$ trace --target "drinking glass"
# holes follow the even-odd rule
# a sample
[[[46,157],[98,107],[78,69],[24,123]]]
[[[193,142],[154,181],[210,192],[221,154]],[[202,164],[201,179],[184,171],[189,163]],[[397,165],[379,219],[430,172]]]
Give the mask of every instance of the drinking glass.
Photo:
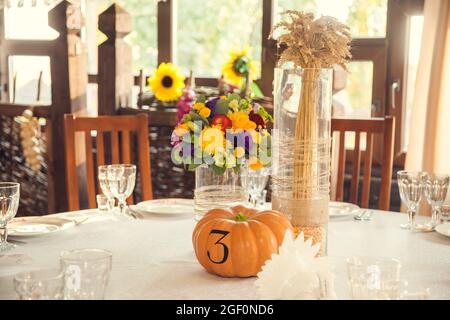
[[[399,171],[397,174],[398,179],[398,183],[401,200],[405,203],[408,208],[408,223],[400,225],[402,228],[411,230],[416,231],[430,231],[427,227],[416,223],[415,218],[419,205],[420,200],[422,195],[423,188],[423,184],[422,179],[423,173],[419,172]]]
[[[241,166],[241,180],[242,186],[247,192],[250,196],[250,201],[254,208],[256,208],[259,199],[261,195],[267,184],[270,174],[270,168],[263,168],[255,170],[251,169],[246,165]]]
[[[8,242],[7,241],[7,226],[10,220],[12,220],[16,214],[19,205],[20,191],[20,187],[19,183],[11,182],[0,182],[0,252],[8,250],[16,246]]]
[[[15,275],[13,282],[14,282],[14,287],[19,300],[60,300],[63,298],[64,288],[64,277],[62,271],[59,269],[49,269],[43,270],[21,272]]]
[[[65,280],[64,299],[69,300],[95,300],[104,299],[105,290],[107,286],[112,265],[112,254],[108,251],[100,249],[79,249],[75,250],[62,252],[60,256],[61,269],[63,270]]]
[[[450,221],[450,205],[442,205],[440,209],[440,219],[442,223]]]
[[[108,181],[108,165],[102,165],[98,167],[98,176],[99,184],[103,194],[104,195],[108,198],[110,202],[115,202],[115,198],[110,189]],[[114,205],[110,208],[111,212],[114,206]]]
[[[96,197],[98,210],[101,212],[108,213],[110,213],[114,207],[115,201],[115,199],[114,198],[110,198],[103,194],[98,194]]]
[[[441,208],[446,198],[450,179],[449,175],[442,174],[438,174],[424,173],[423,177],[424,191],[425,196],[428,202],[432,208],[432,217],[429,222],[425,224],[428,228],[434,229],[440,222],[439,215],[440,217]]]
[[[353,257],[347,260],[348,284],[349,282],[350,294],[351,298],[357,300],[384,300],[399,299],[402,295],[402,282],[400,278],[401,263],[396,259],[384,258]]]
[[[136,172],[136,166],[127,164],[118,164],[116,165],[109,165],[107,171],[107,177],[109,189],[114,197],[118,199],[119,203],[120,213],[122,215],[127,215],[127,208],[126,199],[131,195],[133,191],[135,186]]]

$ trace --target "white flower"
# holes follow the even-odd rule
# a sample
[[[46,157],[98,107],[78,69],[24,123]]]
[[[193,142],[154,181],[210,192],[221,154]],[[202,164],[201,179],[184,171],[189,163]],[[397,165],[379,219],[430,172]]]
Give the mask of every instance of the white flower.
[[[317,258],[316,255],[320,248],[320,244],[312,245],[312,238],[305,241],[303,231],[295,240],[289,231],[286,233],[278,254],[272,254],[271,259],[262,267],[262,271],[257,274],[258,278],[255,283],[259,297],[262,299],[331,299],[335,298],[333,283],[333,276],[331,271],[331,267],[326,257]]]

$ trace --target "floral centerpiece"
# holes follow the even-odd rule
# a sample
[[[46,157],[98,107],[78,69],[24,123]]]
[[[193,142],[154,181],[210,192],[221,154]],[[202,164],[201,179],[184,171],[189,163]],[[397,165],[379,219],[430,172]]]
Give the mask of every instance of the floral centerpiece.
[[[194,198],[196,219],[199,220],[211,207],[226,208],[246,202],[249,196],[240,184],[240,170],[258,170],[271,164],[271,136],[267,127],[272,118],[263,107],[248,98],[243,98],[238,94],[232,93],[227,95],[211,98],[207,100],[201,96],[197,98],[190,111],[182,117],[176,126],[172,134],[172,160],[177,164],[183,164],[189,170],[195,171],[195,185]]]
[[[270,148],[271,136],[267,127],[272,118],[262,106],[254,102],[249,98],[241,98],[236,92],[225,96],[215,97],[208,100],[201,96],[197,98],[191,109],[176,126],[172,134],[173,158],[175,162],[185,164],[189,170],[193,170],[204,163],[217,174],[223,174],[226,169],[232,168],[237,171],[246,159],[250,168],[255,170],[270,165]]]

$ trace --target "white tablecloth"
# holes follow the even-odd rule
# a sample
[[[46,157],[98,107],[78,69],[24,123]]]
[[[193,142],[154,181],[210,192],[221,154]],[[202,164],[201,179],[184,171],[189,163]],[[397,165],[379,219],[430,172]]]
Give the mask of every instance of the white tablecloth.
[[[255,278],[241,279],[222,278],[207,273],[196,260],[191,242],[191,235],[195,223],[191,216],[170,219],[158,217],[145,220],[113,221],[89,221],[62,231],[38,237],[19,239],[25,242],[2,255],[23,254],[31,256],[31,263],[21,265],[0,265],[0,299],[14,299],[15,295],[12,283],[13,275],[20,271],[53,267],[59,267],[58,255],[61,251],[78,248],[101,248],[109,250],[113,253],[113,268],[106,296],[107,299],[257,299],[254,287]],[[399,224],[407,219],[403,214],[376,211],[371,222],[353,221],[352,216],[330,219],[328,253],[335,268],[336,278],[336,290],[339,299],[348,298],[347,276],[345,266],[345,258],[353,256],[377,256],[398,258],[402,263],[402,276],[409,281],[411,288],[423,289],[429,287],[432,299],[450,299],[450,239],[435,233],[413,233],[399,228]],[[72,213],[74,217],[78,215],[99,215],[95,210]]]

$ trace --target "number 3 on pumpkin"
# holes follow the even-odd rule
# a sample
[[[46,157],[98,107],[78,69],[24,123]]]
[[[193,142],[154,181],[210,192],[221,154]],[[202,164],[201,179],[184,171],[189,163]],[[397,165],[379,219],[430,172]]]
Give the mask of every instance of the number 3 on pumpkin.
[[[225,244],[221,242],[230,232],[229,231],[219,230],[214,229],[210,231],[210,235],[213,234],[219,234],[223,236],[221,238],[214,243],[217,245],[221,245],[223,248],[223,258],[219,261],[214,261],[211,257],[211,255],[209,251],[207,251],[207,255],[209,259],[212,263],[218,264],[222,264],[226,262],[228,258],[229,253],[229,249],[228,248]]]

